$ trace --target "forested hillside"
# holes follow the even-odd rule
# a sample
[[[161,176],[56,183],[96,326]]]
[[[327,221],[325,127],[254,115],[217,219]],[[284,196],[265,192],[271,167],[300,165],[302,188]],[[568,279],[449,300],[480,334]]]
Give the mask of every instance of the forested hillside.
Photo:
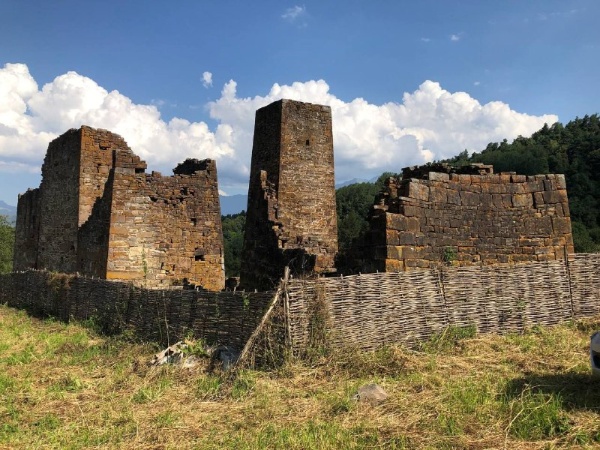
[[[505,140],[500,143],[491,143],[480,153],[475,153],[469,157],[466,151],[447,162],[458,165],[474,162],[493,164],[496,172],[511,171],[527,175],[553,173],[565,174],[568,192],[576,252],[600,252],[600,119],[597,114],[576,119],[565,125],[557,123],[549,127],[545,126],[529,138],[518,137],[511,145]]]
[[[558,123],[551,126],[545,126],[529,138],[519,137],[512,142],[491,143],[481,152],[470,155],[465,151],[446,162],[456,165],[478,162],[493,164],[496,172],[511,171],[527,175],[554,173],[565,174],[567,183],[576,252],[600,252],[600,119],[597,114],[576,119],[565,125]],[[347,249],[353,240],[368,228],[367,216],[375,196],[380,191],[385,179],[393,173],[383,173],[375,183],[356,183],[336,190],[339,246],[341,251]],[[239,269],[239,257],[243,240],[243,228],[245,216],[243,213],[232,216],[224,216],[223,221],[227,276],[237,275]]]

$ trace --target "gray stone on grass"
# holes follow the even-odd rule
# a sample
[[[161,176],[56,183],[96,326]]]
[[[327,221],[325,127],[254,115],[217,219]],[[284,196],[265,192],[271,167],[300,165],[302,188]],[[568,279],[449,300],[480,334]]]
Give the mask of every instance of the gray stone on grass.
[[[353,398],[358,401],[367,403],[371,405],[375,406],[386,400],[388,397],[388,395],[380,385],[373,383],[359,387],[357,394]]]

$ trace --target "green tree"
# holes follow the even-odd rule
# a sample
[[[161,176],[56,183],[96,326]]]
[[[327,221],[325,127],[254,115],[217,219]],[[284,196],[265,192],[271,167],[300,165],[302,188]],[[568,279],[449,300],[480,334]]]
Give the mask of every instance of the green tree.
[[[227,277],[239,276],[241,264],[241,255],[243,246],[244,232],[246,214],[244,211],[237,214],[222,216],[222,224],[224,243],[225,272]]]
[[[381,191],[386,180],[391,176],[396,176],[390,172],[385,172],[373,183],[369,182],[352,184],[336,190],[336,203],[338,226],[338,242],[340,250],[347,250],[352,244],[352,242],[368,229],[368,218],[369,212],[374,203],[375,196]]]
[[[0,215],[0,273],[7,273],[12,271],[13,263],[13,256],[15,237],[15,230],[13,226],[11,226],[6,216]]]

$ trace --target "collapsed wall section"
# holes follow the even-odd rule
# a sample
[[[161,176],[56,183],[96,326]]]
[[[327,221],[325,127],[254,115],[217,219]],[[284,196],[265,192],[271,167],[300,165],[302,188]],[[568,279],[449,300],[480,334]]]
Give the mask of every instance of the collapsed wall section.
[[[216,165],[212,160],[189,160],[175,168],[173,177],[166,177],[157,172],[140,175],[132,171],[116,170],[113,186],[112,214],[109,236],[108,264],[106,278],[116,280],[135,280],[136,284],[148,287],[165,287],[173,285],[189,284],[198,285],[210,290],[220,290],[224,288],[224,277],[223,242]]]
[[[373,247],[376,269],[382,271],[397,271],[415,267],[433,267],[441,265],[486,265],[532,261],[560,260],[574,252],[565,179],[563,175],[545,175],[527,176],[510,173],[493,174],[492,166],[477,166],[469,169],[472,173],[453,173],[406,169],[402,180],[391,178],[373,210],[371,221],[371,243]]]
[[[257,110],[256,115],[248,199],[248,203],[241,272],[241,286],[251,289],[269,289],[276,285],[283,272],[285,266],[290,266],[293,273],[324,273],[334,271],[334,261],[337,250],[337,228],[331,112],[330,107],[283,99]]]

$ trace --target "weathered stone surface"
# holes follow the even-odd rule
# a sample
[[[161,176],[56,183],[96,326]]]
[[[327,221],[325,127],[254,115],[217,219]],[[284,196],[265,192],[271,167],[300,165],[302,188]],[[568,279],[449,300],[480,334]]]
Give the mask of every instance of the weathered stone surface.
[[[246,224],[240,283],[242,287],[253,289],[271,289],[282,275],[285,265],[290,266],[294,273],[323,273],[335,271],[334,262],[337,251],[337,219],[336,212],[331,111],[329,107],[283,99],[260,109],[256,113]]]
[[[213,160],[187,160],[176,168],[172,177],[163,177],[159,172],[145,173],[146,163],[133,153],[121,137],[108,131],[83,126],[69,131],[50,143],[42,169],[42,181],[40,188],[23,194],[19,199],[16,247],[14,269],[38,268],[64,272],[75,272],[107,279],[132,281],[147,287],[165,287],[187,283],[200,285],[209,290],[220,290],[224,288],[223,243],[216,166]]]
[[[424,173],[428,167],[406,169],[403,173],[410,175],[410,179],[394,180],[387,183],[386,189],[378,198],[378,216],[385,214],[385,220],[372,220],[369,244],[373,247],[371,253],[375,261],[370,267],[388,271],[417,267],[432,267],[442,264],[464,265],[477,264],[490,265],[500,263],[562,259],[573,250],[573,246],[567,194],[563,175],[524,176],[513,174],[493,174],[493,169],[489,167],[478,174],[468,167],[465,173],[450,173],[448,167],[441,165],[442,174]]]
[[[375,406],[381,403],[386,400],[389,396],[381,386],[375,383],[371,383],[360,387],[354,397],[354,399],[360,402],[364,402],[369,404]]]

